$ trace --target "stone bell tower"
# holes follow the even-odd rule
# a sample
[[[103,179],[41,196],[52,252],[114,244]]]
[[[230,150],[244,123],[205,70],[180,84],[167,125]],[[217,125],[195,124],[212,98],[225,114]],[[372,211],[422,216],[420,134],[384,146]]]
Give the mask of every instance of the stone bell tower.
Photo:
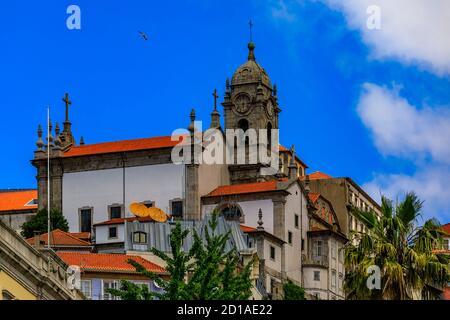
[[[270,129],[278,129],[278,115],[281,111],[278,104],[276,86],[272,86],[270,79],[265,71],[256,61],[254,50],[256,45],[252,42],[248,42],[248,58],[246,62],[237,68],[232,78],[231,83],[227,78],[224,100],[222,104],[224,108],[225,129],[241,129],[245,131],[249,129],[255,129],[257,133],[259,142],[259,129],[267,129],[267,136],[270,143],[271,136]],[[258,173],[261,165],[231,165],[229,168],[232,183],[239,183],[252,182],[269,179],[267,177],[260,177]]]

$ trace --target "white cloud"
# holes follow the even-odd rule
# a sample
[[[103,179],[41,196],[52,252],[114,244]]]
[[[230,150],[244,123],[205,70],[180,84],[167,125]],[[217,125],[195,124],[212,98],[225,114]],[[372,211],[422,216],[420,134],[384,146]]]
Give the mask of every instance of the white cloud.
[[[367,83],[362,86],[364,88],[357,107],[358,114],[365,125],[371,132],[378,150],[385,155],[401,156],[410,159],[423,160],[424,157],[430,157],[436,162],[450,164],[450,108],[435,108],[425,107],[421,109],[411,105],[408,101],[401,97],[397,89],[393,90]]]
[[[450,220],[450,110],[442,108],[419,108],[410,104],[407,100],[401,97],[398,89],[390,90],[367,82],[363,87],[363,91],[357,107],[357,111],[362,121],[371,133],[377,148],[382,154],[395,156],[416,161],[416,171],[413,175],[401,174],[384,174],[376,173],[373,180],[363,186],[375,199],[380,200],[380,193],[392,199],[401,198],[406,192],[413,191],[425,202],[424,209],[426,217],[437,216],[444,222]]]
[[[447,167],[437,167],[431,164],[429,167],[423,168],[411,176],[402,174],[377,174],[372,181],[363,185],[363,187],[375,200],[380,201],[380,194],[386,195],[389,199],[401,199],[406,192],[414,191],[420,199],[424,200],[423,218],[437,217],[443,223],[448,223],[450,220],[450,169]]]
[[[334,9],[343,12],[350,27],[360,31],[364,42],[371,47],[375,58],[394,58],[404,63],[420,65],[440,75],[450,75],[450,1],[444,0],[321,0]],[[368,17],[367,8],[372,5],[378,5],[381,10],[381,30],[369,30],[366,25]]]
[[[271,9],[272,16],[277,19],[285,20],[289,22],[296,20],[296,16],[294,13],[290,12],[290,9],[286,4],[284,0],[279,0],[275,2],[275,6]]]

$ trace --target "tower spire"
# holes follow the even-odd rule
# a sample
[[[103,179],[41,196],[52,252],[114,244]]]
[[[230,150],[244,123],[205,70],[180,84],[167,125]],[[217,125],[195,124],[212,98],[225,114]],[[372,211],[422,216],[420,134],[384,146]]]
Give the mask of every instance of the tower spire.
[[[255,57],[254,53],[255,45],[252,38],[252,32],[253,24],[252,20],[249,20],[249,27],[250,37],[248,45],[249,52],[248,55],[248,60],[255,61]]]

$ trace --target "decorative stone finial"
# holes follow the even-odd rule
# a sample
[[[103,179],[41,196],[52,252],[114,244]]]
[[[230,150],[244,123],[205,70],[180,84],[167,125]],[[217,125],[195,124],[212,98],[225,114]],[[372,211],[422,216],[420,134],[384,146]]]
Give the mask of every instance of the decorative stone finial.
[[[53,147],[53,143],[52,128],[52,124],[50,119],[49,118],[48,129],[48,137],[47,137],[51,148],[52,145]]]
[[[248,60],[250,61],[254,61],[256,60],[255,57],[254,53],[255,45],[253,42],[249,42],[248,45],[249,52],[248,55]]]
[[[263,219],[262,221],[263,213],[262,215],[262,210],[260,207],[258,215],[258,225],[257,229],[259,230],[263,230],[264,229],[263,224]]]
[[[61,149],[62,142],[60,138],[60,130],[58,122],[56,122],[55,127],[55,149]]]
[[[190,119],[191,121],[188,127],[188,129],[192,134],[195,130],[195,125],[194,125],[196,114],[195,116],[195,111],[194,107],[191,111],[190,115]]]
[[[293,144],[290,151],[291,153],[291,157],[289,165],[289,178],[292,179],[296,179],[297,177],[297,166],[295,162],[295,148]]]
[[[275,83],[273,86],[273,96],[277,96],[277,87]]]
[[[59,124],[60,123],[56,122],[55,127],[55,136],[57,137],[58,136],[60,132]]]
[[[38,149],[36,150],[39,151],[43,151],[43,148],[45,144],[42,138],[42,128],[40,124],[39,123],[37,132],[38,136],[38,139],[36,143]]]
[[[80,145],[84,145],[85,144],[83,136],[80,137],[80,142],[79,143]]]

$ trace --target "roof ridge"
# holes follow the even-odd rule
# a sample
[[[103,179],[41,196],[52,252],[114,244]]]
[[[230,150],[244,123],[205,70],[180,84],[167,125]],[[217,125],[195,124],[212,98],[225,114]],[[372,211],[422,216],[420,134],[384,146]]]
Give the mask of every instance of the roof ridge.
[[[89,144],[80,145],[74,146],[71,148],[69,150],[73,148],[85,148],[91,146],[105,144],[121,142],[127,142],[141,140],[153,139],[164,138],[168,138],[172,136],[166,135],[163,136],[149,137],[141,138],[127,139],[121,140],[117,140],[100,142]]]

